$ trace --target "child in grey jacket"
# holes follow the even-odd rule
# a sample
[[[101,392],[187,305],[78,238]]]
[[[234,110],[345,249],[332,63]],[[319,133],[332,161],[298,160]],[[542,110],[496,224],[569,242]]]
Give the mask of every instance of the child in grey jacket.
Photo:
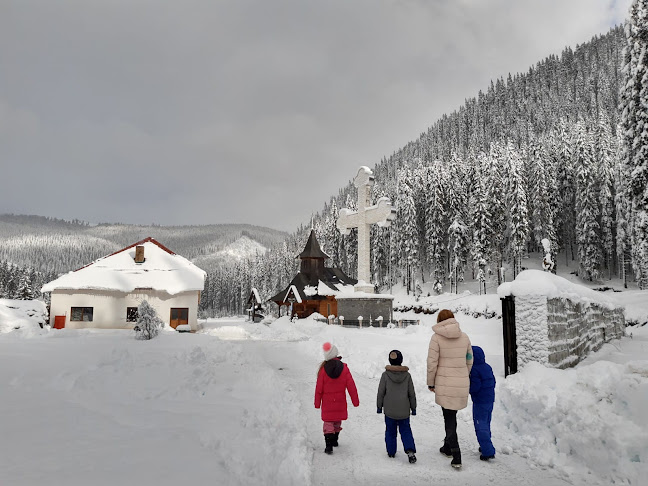
[[[416,463],[416,449],[410,423],[410,409],[412,415],[416,415],[416,396],[412,378],[406,366],[402,366],[403,357],[401,351],[394,350],[389,353],[389,363],[381,377],[377,395],[377,413],[382,413],[384,409],[386,429],[385,434],[385,440],[388,456],[394,458],[397,448],[397,434],[399,430],[402,442],[410,463]]]

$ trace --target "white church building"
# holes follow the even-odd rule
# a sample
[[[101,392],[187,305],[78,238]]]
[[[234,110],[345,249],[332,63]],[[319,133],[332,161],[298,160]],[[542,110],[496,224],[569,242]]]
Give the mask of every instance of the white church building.
[[[204,288],[205,272],[190,261],[168,249],[153,238],[149,237],[91,263],[75,271],[70,272],[44,285],[41,292],[51,292],[50,323],[55,328],[74,328],[132,329],[137,321],[137,307],[143,300],[147,300],[167,326],[175,328],[180,325],[185,329],[198,330],[197,315],[201,292]]]

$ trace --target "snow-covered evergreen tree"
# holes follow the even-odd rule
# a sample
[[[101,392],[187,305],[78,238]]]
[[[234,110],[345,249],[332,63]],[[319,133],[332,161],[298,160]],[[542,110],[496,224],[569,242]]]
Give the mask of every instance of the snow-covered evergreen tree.
[[[558,213],[562,226],[559,238],[567,263],[575,258],[575,244],[576,239],[575,234],[576,219],[575,210],[575,180],[573,162],[572,136],[570,132],[570,128],[565,120],[561,118],[558,123],[557,129],[551,134],[553,140],[551,144],[552,152],[552,156],[556,162],[559,192],[561,196],[561,204]]]
[[[482,271],[483,274],[486,264],[486,259],[489,254],[490,239],[492,234],[491,216],[489,210],[490,206],[487,200],[487,192],[485,176],[483,172],[487,166],[484,159],[488,156],[482,152],[478,156],[477,162],[479,170],[477,172],[469,204],[470,208],[470,227],[472,231],[472,235],[471,254],[473,262],[483,268]]]
[[[579,121],[575,128],[575,138],[574,163],[576,179],[576,191],[575,195],[576,211],[576,231],[578,246],[578,255],[581,277],[591,281],[599,277],[602,260],[602,252],[599,220],[600,216],[599,212],[598,193],[596,171],[596,166],[594,162],[594,144],[591,132],[587,128],[584,121]]]
[[[548,155],[544,145],[540,141],[532,140],[528,146],[527,155],[529,170],[529,184],[531,191],[528,199],[533,202],[531,216],[531,227],[534,239],[537,245],[541,245],[543,239],[548,239],[555,248],[557,244],[557,237],[555,225],[556,205],[555,175],[552,162]]]
[[[627,43],[624,53],[624,68],[625,82],[621,94],[621,106],[622,110],[621,123],[623,131],[623,149],[622,158],[628,178],[629,228],[632,251],[632,263],[637,281],[640,289],[648,289],[648,81],[648,5],[648,0],[634,0],[631,6],[625,29]]]
[[[138,307],[138,313],[136,326],[134,327],[136,339],[145,340],[149,340],[157,336],[160,330],[164,325],[163,321],[160,319],[155,309],[144,299]]]
[[[413,282],[418,263],[418,249],[419,243],[416,222],[417,218],[413,193],[411,186],[411,174],[408,170],[404,170],[399,174],[398,185],[398,190],[396,228],[396,245],[397,264],[402,272],[403,282],[406,287],[408,294],[413,288]]]
[[[33,292],[30,279],[29,278],[29,274],[27,270],[21,268],[20,274],[18,278],[18,285],[15,294],[15,298],[19,300],[29,300],[33,299]]]
[[[510,141],[506,146],[503,153],[508,171],[508,177],[507,194],[509,195],[508,202],[508,250],[513,261],[514,277],[521,271],[521,261],[529,234],[529,226],[527,206],[527,197],[524,180],[522,174],[522,157],[514,147]]]
[[[448,234],[448,229],[450,222],[448,213],[449,207],[449,202],[446,197],[447,193],[446,188],[448,183],[446,169],[440,161],[435,161],[430,168],[427,210],[425,221],[426,227],[426,233],[427,259],[431,267],[433,280],[443,285],[447,273],[446,257]]]
[[[341,235],[340,240],[340,248],[339,253],[342,261],[340,262],[342,270],[349,276],[353,278],[357,277],[357,256],[358,235],[357,228],[353,228],[348,235]],[[347,194],[346,202],[344,207],[353,211],[357,210],[357,195],[354,199],[351,194]]]
[[[616,194],[614,199],[616,220],[616,254],[618,263],[619,277],[624,281],[624,287],[627,287],[627,258],[629,247],[628,221],[629,213],[629,205],[627,185],[627,174],[625,171],[625,165],[619,157],[616,164],[614,173]],[[620,155],[623,149],[619,145],[618,150]]]
[[[598,162],[600,211],[600,228],[604,260],[604,264],[608,271],[608,277],[611,278],[614,265],[614,253],[615,249],[614,240],[615,213],[614,194],[614,162],[613,157],[616,152],[615,149],[614,137],[611,133],[609,122],[606,116],[602,114],[599,118],[596,135],[596,149]]]
[[[469,250],[469,230],[462,220],[460,212],[458,212],[448,230],[449,238],[449,252],[451,256],[451,272],[453,272],[453,276],[455,287],[455,291],[458,292],[458,282],[464,281],[464,274],[467,262],[467,258]]]

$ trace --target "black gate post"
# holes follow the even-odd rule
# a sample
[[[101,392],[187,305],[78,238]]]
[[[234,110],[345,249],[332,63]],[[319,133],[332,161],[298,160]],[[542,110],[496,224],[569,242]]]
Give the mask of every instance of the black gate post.
[[[501,299],[502,303],[503,334],[504,354],[504,369],[505,377],[509,375],[517,372],[517,353],[516,334],[515,311],[515,304],[513,295],[509,295]]]

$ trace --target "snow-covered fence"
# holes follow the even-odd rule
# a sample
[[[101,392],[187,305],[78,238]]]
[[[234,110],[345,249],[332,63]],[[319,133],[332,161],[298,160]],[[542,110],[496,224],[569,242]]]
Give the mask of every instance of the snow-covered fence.
[[[505,351],[505,366],[510,373],[515,373],[518,364],[522,366],[530,360],[558,368],[566,368],[575,365],[590,353],[599,349],[605,342],[622,337],[625,329],[623,307],[616,305],[611,299],[589,288],[572,283],[561,277],[545,272],[534,270],[527,270],[519,274],[515,281],[503,284],[498,289],[498,293],[503,302],[503,307],[505,343],[509,343],[509,349]],[[511,348],[511,341],[516,345]]]
[[[343,327],[352,328],[392,327],[403,328],[412,325],[420,325],[420,320],[406,320],[402,319],[390,321],[386,321],[378,318],[374,320],[369,321],[365,319],[346,319],[340,316],[339,322]]]

